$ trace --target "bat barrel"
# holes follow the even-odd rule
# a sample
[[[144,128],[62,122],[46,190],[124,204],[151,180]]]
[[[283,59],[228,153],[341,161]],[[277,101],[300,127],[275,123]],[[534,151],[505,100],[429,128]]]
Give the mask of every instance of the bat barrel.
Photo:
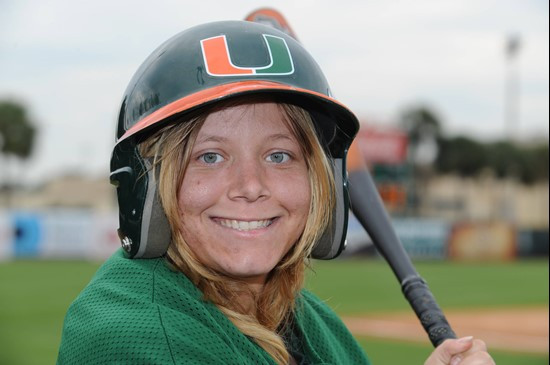
[[[404,249],[394,229],[389,216],[382,201],[375,184],[368,170],[364,169],[349,171],[349,189],[351,210],[369,235],[374,245],[390,265],[400,283],[408,277],[419,276],[408,255]]]

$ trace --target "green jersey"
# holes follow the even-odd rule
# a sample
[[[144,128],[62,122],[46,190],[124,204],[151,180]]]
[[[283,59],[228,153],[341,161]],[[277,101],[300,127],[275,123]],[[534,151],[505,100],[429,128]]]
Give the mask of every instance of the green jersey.
[[[100,268],[89,284],[71,305],[65,319],[57,363],[61,365],[70,364],[232,364],[274,364],[273,358],[253,341],[239,331],[227,317],[212,303],[204,300],[201,291],[182,273],[171,269],[164,258],[150,259],[125,259],[120,249]],[[294,332],[292,338],[300,343],[291,345],[300,349],[304,364],[369,364],[366,356],[345,326],[332,310],[310,292],[303,290],[299,295],[294,316]]]

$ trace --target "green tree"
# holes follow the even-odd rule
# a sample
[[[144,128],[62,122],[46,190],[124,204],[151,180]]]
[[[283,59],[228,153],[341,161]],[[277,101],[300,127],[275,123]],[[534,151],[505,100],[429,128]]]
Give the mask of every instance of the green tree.
[[[5,155],[12,155],[24,159],[29,158],[33,150],[36,133],[36,129],[29,119],[25,108],[20,104],[10,101],[0,101],[0,152]]]
[[[407,133],[410,143],[414,145],[420,144],[424,138],[438,138],[441,133],[441,123],[439,117],[430,109],[424,106],[418,106],[420,107],[415,107],[405,110],[401,115],[400,119],[401,125]]]
[[[519,145],[506,141],[499,141],[488,145],[487,152],[487,165],[495,172],[498,177],[512,177],[520,179],[524,183],[530,184],[539,181],[548,180],[548,165],[549,161],[548,152],[548,143],[541,143],[529,145]]]
[[[483,167],[487,166],[487,156],[486,149],[484,145],[470,138],[462,136],[446,138],[439,138],[439,152],[435,163],[437,171],[443,173],[455,173],[465,177],[473,176],[480,172]]]
[[[24,106],[16,102],[0,100],[0,155],[5,158],[0,160],[2,165],[0,179],[0,190],[4,190],[4,202],[7,208],[11,206],[11,200],[12,184],[8,174],[8,162],[12,156],[20,160],[26,160],[32,155],[36,134],[36,128],[28,118],[28,114]]]
[[[426,106],[416,106],[403,111],[400,117],[400,124],[407,134],[408,138],[408,168],[410,175],[406,182],[407,196],[407,210],[413,214],[417,214],[422,201],[422,197],[425,193],[424,188],[433,171],[433,164],[438,154],[438,140],[441,133],[441,123],[438,116]]]
[[[526,158],[530,163],[534,172],[534,180],[537,181],[548,180],[549,176],[549,147],[548,143],[540,143],[527,150],[527,154]]]
[[[548,143],[542,143],[526,145],[519,145],[510,141],[482,142],[463,136],[446,138],[439,138],[439,152],[436,162],[436,170],[441,173],[457,173],[462,176],[469,177],[474,177],[486,168],[492,170],[498,178],[505,178],[510,177],[518,179],[524,183],[529,184],[539,181],[548,180],[548,174],[549,154]]]

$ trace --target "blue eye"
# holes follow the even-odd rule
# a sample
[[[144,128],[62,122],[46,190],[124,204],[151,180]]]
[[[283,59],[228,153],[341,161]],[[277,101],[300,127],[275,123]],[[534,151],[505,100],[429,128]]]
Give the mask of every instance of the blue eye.
[[[284,152],[277,152],[270,154],[267,159],[268,160],[271,162],[278,163],[282,163],[288,161],[290,158],[289,154],[288,154]]]
[[[207,152],[209,153],[205,153],[200,156],[199,155],[199,160],[207,164],[213,164],[218,163],[223,161],[224,159],[220,154],[211,152]]]

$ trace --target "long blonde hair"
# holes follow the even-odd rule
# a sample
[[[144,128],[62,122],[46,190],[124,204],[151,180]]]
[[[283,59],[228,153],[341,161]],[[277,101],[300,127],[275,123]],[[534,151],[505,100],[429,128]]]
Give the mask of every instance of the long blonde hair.
[[[205,299],[214,303],[232,322],[242,333],[251,338],[280,364],[288,364],[289,354],[282,339],[281,334],[292,314],[296,298],[303,286],[305,270],[308,258],[314,245],[319,239],[330,222],[335,200],[334,180],[331,166],[316,136],[313,122],[308,112],[301,108],[290,104],[278,103],[286,124],[300,144],[307,165],[311,195],[309,213],[302,235],[269,275],[261,293],[255,295],[245,283],[217,272],[201,263],[189,247],[181,233],[178,200],[179,191],[196,137],[208,113],[204,113],[164,128],[142,143],[141,152],[143,157],[154,157],[154,164],[160,163],[159,184],[159,194],[171,228],[172,240],[167,253],[167,258],[176,268],[184,273],[202,292]],[[217,106],[216,110],[232,105],[270,101],[261,97],[234,100]],[[252,312],[241,305],[239,300],[234,300],[243,295],[252,296],[255,307]]]

